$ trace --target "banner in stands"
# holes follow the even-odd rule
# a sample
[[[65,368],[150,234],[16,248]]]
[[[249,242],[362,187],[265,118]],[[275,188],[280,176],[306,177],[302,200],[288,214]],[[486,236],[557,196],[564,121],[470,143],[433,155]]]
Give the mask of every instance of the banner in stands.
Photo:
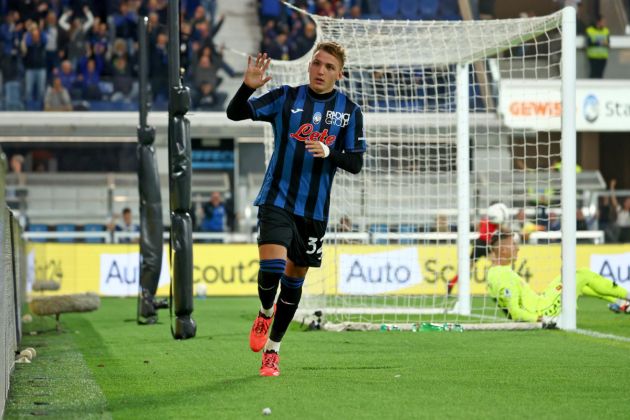
[[[446,284],[457,272],[456,246],[452,245],[441,245],[409,247],[380,245],[341,245],[337,247],[325,246],[322,269],[310,269],[304,288],[311,293],[344,294],[417,294],[442,295],[446,293]],[[36,281],[45,280],[59,282],[60,290],[56,292],[37,292],[33,293],[72,293],[95,292],[105,296],[135,296],[138,289],[138,244],[87,244],[31,243],[29,247],[28,270],[27,277]],[[210,244],[195,244],[193,278],[195,286],[205,284],[208,296],[253,296],[257,294],[258,253],[256,244],[232,245]],[[588,267],[630,290],[630,257],[627,246],[613,245],[578,245],[577,254],[578,267]],[[541,291],[561,270],[561,245],[522,245],[514,269],[537,291]],[[482,259],[473,268],[471,279],[472,294],[484,294],[489,261]],[[158,295],[168,296],[168,257],[164,259]]]
[[[504,123],[511,128],[560,131],[561,126],[561,115],[562,111],[561,96],[561,80],[507,79],[500,82],[499,107]],[[576,81],[576,131],[615,132],[625,132],[630,131],[630,82],[619,80],[596,80],[585,79]]]

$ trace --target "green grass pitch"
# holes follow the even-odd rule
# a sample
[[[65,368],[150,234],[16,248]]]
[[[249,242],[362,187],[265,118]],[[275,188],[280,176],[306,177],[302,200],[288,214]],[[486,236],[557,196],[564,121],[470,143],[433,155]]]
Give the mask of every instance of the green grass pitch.
[[[99,312],[61,316],[65,332],[56,333],[51,319],[36,319],[26,326],[22,347],[34,346],[39,354],[32,364],[16,364],[4,418],[10,419],[44,415],[48,418],[96,418],[135,419],[146,418],[253,419],[263,417],[262,410],[268,406],[272,411],[270,418],[287,419],[526,418],[627,418],[630,412],[630,341],[613,340],[557,331],[519,331],[446,333],[434,332],[303,332],[295,325],[283,340],[280,378],[259,378],[260,355],[248,350],[248,334],[257,306],[256,298],[212,298],[195,301],[194,317],[198,323],[198,337],[180,343],[169,336],[168,313],[162,310],[160,325],[138,327],[134,322],[136,299],[105,299]],[[579,302],[578,327],[630,338],[630,315],[610,314],[604,302],[583,297]],[[50,330],[36,335],[28,335],[32,329]]]

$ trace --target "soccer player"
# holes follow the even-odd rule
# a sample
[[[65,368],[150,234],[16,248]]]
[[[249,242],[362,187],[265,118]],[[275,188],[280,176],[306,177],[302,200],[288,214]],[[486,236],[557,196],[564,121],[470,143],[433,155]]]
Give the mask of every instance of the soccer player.
[[[492,265],[488,272],[488,292],[497,302],[500,308],[513,320],[532,322],[542,321],[544,317],[554,318],[560,314],[561,306],[562,284],[561,277],[557,276],[542,293],[538,294],[511,268],[518,255],[518,247],[511,232],[498,231],[491,239],[491,250],[490,257]],[[619,299],[626,302],[630,301],[630,292],[607,279],[587,269],[577,269],[576,274],[576,286],[577,296],[584,295],[597,297],[613,303]]]
[[[259,193],[254,204],[259,207],[258,216],[260,269],[258,275],[258,290],[261,306],[250,333],[250,348],[256,352],[263,350],[260,376],[279,376],[279,353],[281,341],[297,309],[301,296],[304,279],[310,267],[321,266],[323,239],[327,225],[331,186],[337,167],[357,175],[362,168],[366,144],[364,136],[362,112],[359,107],[334,86],[341,79],[345,60],[345,49],[335,42],[322,42],[317,45],[308,67],[309,84],[294,87],[283,85],[257,98],[248,99],[254,91],[267,83],[272,77],[265,75],[271,61],[266,54],[259,54],[255,60],[249,58],[244,81],[227,108],[227,116],[232,120],[252,119],[270,122],[274,130],[274,150]],[[274,300],[280,283],[280,292],[275,307]]]
[[[508,219],[508,210],[504,203],[495,203],[488,208],[487,215],[481,218],[478,224],[479,237],[475,241],[469,258],[471,271],[478,260],[483,257],[487,257],[489,248],[489,243],[492,236]],[[456,275],[448,282],[447,289],[447,294],[450,295],[458,280],[458,275]]]

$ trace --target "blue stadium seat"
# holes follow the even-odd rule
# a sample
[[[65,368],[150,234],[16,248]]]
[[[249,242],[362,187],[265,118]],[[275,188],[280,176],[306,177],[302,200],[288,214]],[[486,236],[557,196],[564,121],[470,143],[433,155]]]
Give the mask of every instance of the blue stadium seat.
[[[39,100],[26,100],[25,104],[26,106],[26,110],[29,111],[42,111],[43,109],[43,101]]]
[[[363,16],[367,18],[380,19],[380,0],[367,0],[367,10],[363,10]]]
[[[400,13],[403,19],[416,20],[420,19],[418,4],[418,0],[400,0]]]
[[[48,230],[48,226],[44,224],[32,224],[28,225],[27,231],[32,232],[47,232]],[[46,239],[42,238],[37,238],[35,239],[31,239],[28,241],[33,242],[46,242]]]
[[[439,0],[419,0],[419,11],[422,19],[429,20],[435,20],[437,17],[439,4]]]
[[[268,18],[279,18],[282,11],[282,3],[276,0],[261,0],[260,12],[261,16]]]
[[[74,232],[78,229],[76,229],[76,225],[72,224],[58,224],[60,225],[56,225],[56,231],[59,232]],[[65,238],[60,238],[56,241],[66,243],[70,243],[74,242],[77,238],[67,237]]]
[[[417,225],[405,224],[401,224],[399,230],[400,233],[413,233],[418,231],[418,227]],[[418,242],[417,240],[411,239],[400,239],[399,243],[402,244],[413,244]]]
[[[138,107],[136,102],[107,101],[89,101],[89,107],[90,111],[137,111]]]
[[[461,17],[459,9],[459,5],[457,0],[441,0],[440,2],[438,15],[439,19],[444,20],[461,20]]]
[[[368,229],[370,233],[387,233],[389,230],[387,224],[371,224]],[[387,240],[385,239],[379,239],[373,242],[376,244],[387,244]]]
[[[382,18],[387,19],[394,19],[398,17],[399,7],[399,0],[380,0],[380,4],[379,7]]]
[[[105,225],[99,224],[88,224],[84,225],[84,231],[89,232],[104,232],[106,229]],[[103,243],[105,242],[104,238],[99,237],[97,238],[86,238],[85,241],[87,243]]]

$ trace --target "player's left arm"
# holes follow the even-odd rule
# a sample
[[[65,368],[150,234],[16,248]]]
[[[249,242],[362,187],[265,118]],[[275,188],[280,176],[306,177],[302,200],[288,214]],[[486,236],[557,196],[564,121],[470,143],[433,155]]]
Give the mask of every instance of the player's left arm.
[[[359,107],[356,107],[350,117],[348,126],[345,133],[345,138],[338,140],[343,141],[342,150],[331,149],[325,144],[318,141],[306,141],[306,149],[313,154],[314,157],[326,158],[331,159],[334,165],[353,174],[357,174],[361,171],[363,164],[363,154],[366,149],[366,143],[363,125],[363,115]]]

